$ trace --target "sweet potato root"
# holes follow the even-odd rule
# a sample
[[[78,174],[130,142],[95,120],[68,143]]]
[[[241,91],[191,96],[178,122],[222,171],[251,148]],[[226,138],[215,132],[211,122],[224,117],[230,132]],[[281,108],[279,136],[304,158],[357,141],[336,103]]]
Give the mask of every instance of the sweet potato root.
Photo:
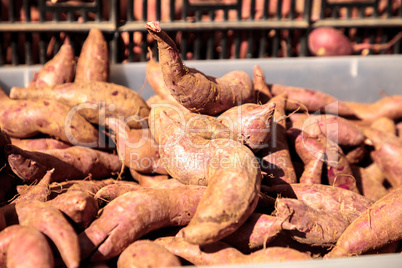
[[[150,267],[178,267],[182,265],[178,257],[173,254],[168,250],[164,247],[150,240],[138,240],[126,248],[120,255],[117,262],[117,268],[132,267],[141,267],[145,268]]]
[[[367,198],[354,192],[344,189],[321,184],[307,184],[295,183],[297,184],[281,185],[276,185],[269,187],[263,187],[262,191],[270,195],[285,197],[296,198],[304,202],[310,206],[316,209],[337,211],[344,212],[363,212],[374,203]]]
[[[66,191],[68,192],[59,195],[55,198],[47,202],[55,207],[65,214],[71,221],[73,225],[77,231],[81,231],[88,227],[90,223],[94,220],[98,212],[99,207],[97,202],[93,196],[85,192],[81,191]]]
[[[160,153],[163,164],[170,175],[184,184],[199,185],[207,185],[207,189],[191,222],[180,232],[186,241],[196,244],[203,244],[218,240],[233,232],[250,216],[257,204],[261,180],[261,173],[258,161],[250,149],[238,142],[228,139],[207,140],[196,134],[190,135],[184,128],[165,113],[161,113],[160,123],[164,131],[160,138]]]
[[[335,247],[323,258],[328,258],[343,257],[355,255],[359,255],[369,250],[371,250],[402,239],[402,233],[399,228],[402,224],[402,206],[400,205],[402,201],[402,187],[399,187],[378,200],[350,224],[338,240]]]
[[[351,165],[354,177],[360,186],[362,195],[363,195],[369,199],[375,201],[379,199],[388,193],[388,190],[384,187],[383,182],[384,177],[381,171],[375,163],[373,163],[366,167],[362,167],[355,165]]]
[[[297,182],[297,178],[294,169],[289,149],[286,131],[286,114],[285,110],[287,94],[285,93],[270,99],[269,103],[275,103],[275,111],[273,115],[272,124],[271,138],[268,142],[268,146],[259,153],[261,160],[261,170],[267,173],[268,184],[293,183]]]
[[[9,98],[4,91],[0,91],[0,100],[2,104],[0,112],[0,126],[10,137],[23,138],[32,137],[40,133],[46,134],[68,143],[79,143],[94,146],[98,145],[99,135],[98,130],[82,117],[78,114],[70,114],[70,107],[56,101],[46,100],[13,100]]]
[[[24,150],[34,151],[37,150],[58,149],[63,149],[67,148],[71,146],[72,145],[58,140],[50,138],[35,138],[25,139],[11,138],[11,143],[16,146]]]
[[[249,103],[236,106],[229,109],[220,114],[217,119],[220,122],[234,132],[240,134],[241,142],[248,146],[253,152],[256,152],[267,147],[268,140],[271,136],[271,124],[273,115],[275,111],[275,103],[271,102],[262,105]]]
[[[158,145],[151,134],[149,128],[137,129],[130,129],[124,121],[120,119],[111,117],[107,119],[106,124],[112,131],[112,138],[116,145],[116,148],[120,158],[128,168],[133,169],[136,171],[144,173],[149,173],[167,174],[160,162]]]
[[[79,267],[80,263],[80,254],[78,236],[71,225],[59,210],[49,204],[38,201],[32,202],[19,202],[15,204],[15,211],[18,216],[19,224],[32,227],[42,232],[52,240],[56,246],[64,262],[67,267]]]
[[[47,201],[50,194],[49,185],[51,182],[54,169],[47,171],[43,178],[39,180],[39,182],[35,185],[30,187],[24,192],[19,192],[20,196],[19,196],[10,203],[16,203],[22,201],[39,201],[43,202]]]
[[[400,175],[402,171],[402,142],[396,135],[371,128],[365,128],[363,132],[367,138],[367,143],[373,146],[374,150],[369,154],[373,160],[383,172],[387,180],[393,187],[397,187],[402,185],[402,178]]]
[[[34,228],[18,225],[12,225],[0,232],[0,266],[5,267],[37,267],[50,268],[54,267],[54,259],[52,250],[45,236],[40,232]]]
[[[287,226],[283,225],[284,229],[289,231],[293,239],[301,243],[308,244],[314,246],[328,246],[336,243],[338,239],[350,223],[349,218],[341,212],[337,211],[323,210],[314,209],[302,201],[296,199],[286,198],[276,198],[276,205],[275,216],[282,220],[282,222],[288,222],[292,228],[289,230]]]
[[[219,241],[203,246],[198,246],[187,242],[180,237],[168,237],[157,238],[155,242],[162,245],[174,254],[184,259],[197,266],[210,265],[222,265],[245,264],[251,264],[303,260],[307,260],[312,258],[308,254],[300,252],[296,250],[288,248],[273,247],[259,250],[247,255],[244,254],[227,244],[221,241]]]
[[[10,91],[10,97],[13,99],[49,99],[56,100],[74,109],[72,111],[78,113],[91,123],[104,125],[105,118],[112,116],[122,116],[131,128],[142,128],[140,120],[148,116],[149,112],[149,108],[145,101],[137,92],[121,85],[106,82],[92,81],[87,82],[79,82],[67,83],[51,87],[46,87],[26,89],[24,88],[12,87]]]
[[[72,47],[70,44],[64,43],[56,55],[42,66],[38,73],[36,73],[31,81],[28,86],[30,88],[34,88],[48,86],[52,86],[72,82],[74,78],[75,72],[75,65],[74,52]]]
[[[244,103],[255,103],[255,95],[252,78],[246,73],[241,71],[231,72],[220,78],[211,77],[204,74],[195,69],[185,67],[178,52],[176,45],[172,39],[161,29],[158,21],[153,21],[146,24],[146,28],[151,35],[158,43],[159,59],[165,83],[173,96],[179,103],[193,112],[211,115],[215,115],[232,107]]]
[[[112,175],[113,172],[120,172],[122,164],[117,155],[85,147],[74,146],[64,149],[56,149],[41,151],[25,151],[13,145],[7,145],[4,149],[8,159],[9,164],[14,173],[24,181],[29,183],[41,179],[48,170],[55,169],[52,175],[52,182],[57,182],[72,179],[82,179],[90,176],[94,179],[105,178]]]
[[[94,253],[90,257],[91,261],[107,260],[120,254],[124,249],[144,235],[159,228],[169,226],[182,226],[187,224],[193,216],[200,199],[204,193],[206,187],[198,186],[180,186],[166,189],[145,189],[137,191],[132,191],[118,197],[105,206],[101,215],[83,232],[79,235],[81,254],[82,258],[87,258],[93,251]]]
[[[264,104],[269,101],[272,97],[271,93],[266,83],[265,76],[264,72],[263,71],[259,65],[255,65],[253,69],[253,79],[254,87],[256,94],[256,103],[260,104],[258,103]]]
[[[80,55],[77,62],[76,73],[74,81],[76,82],[89,81],[94,81],[109,82],[110,76],[109,55],[108,46],[103,34],[100,30],[96,28],[92,28],[89,32],[87,37],[81,49]]]
[[[100,202],[109,202],[113,200],[119,196],[131,191],[135,191],[138,190],[143,189],[143,187],[136,183],[132,182],[124,182],[120,183],[116,183],[105,186],[100,189],[96,193],[94,197],[94,198]]]

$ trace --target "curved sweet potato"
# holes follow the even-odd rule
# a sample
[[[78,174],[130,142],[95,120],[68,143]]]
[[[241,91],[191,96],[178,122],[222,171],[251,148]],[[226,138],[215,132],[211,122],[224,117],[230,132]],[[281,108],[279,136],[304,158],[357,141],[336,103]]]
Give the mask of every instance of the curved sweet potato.
[[[259,65],[255,65],[253,69],[253,79],[254,87],[256,94],[256,103],[260,103],[264,104],[269,101],[272,97],[271,93],[266,83],[265,76],[264,72],[263,71]]]
[[[75,65],[74,52],[72,47],[70,44],[64,43],[56,55],[42,66],[38,73],[36,73],[31,81],[28,86],[30,88],[34,88],[48,86],[52,86],[72,82],[74,78],[75,72]]]
[[[252,79],[247,73],[240,71],[231,72],[220,78],[208,76],[195,69],[185,67],[178,52],[177,48],[174,42],[160,27],[158,21],[154,21],[146,23],[146,28],[151,35],[158,43],[159,59],[165,83],[173,96],[178,102],[191,111],[204,114],[215,115],[232,107],[244,103],[255,102],[255,94]]]
[[[100,30],[96,28],[92,28],[89,32],[87,37],[81,49],[80,55],[77,62],[76,73],[75,77],[74,82],[90,81],[94,81],[109,82],[110,76],[109,55],[108,46],[103,34]]]
[[[32,202],[19,202],[15,204],[15,211],[18,216],[19,224],[32,227],[42,232],[52,240],[56,246],[64,262],[67,267],[79,267],[80,263],[80,254],[78,236],[71,225],[60,211],[46,202],[34,201]]]
[[[82,179],[90,176],[94,179],[104,178],[112,175],[113,172],[120,172],[122,164],[117,155],[85,147],[74,146],[64,149],[56,149],[41,151],[25,151],[13,145],[7,145],[4,149],[7,156],[9,164],[14,173],[23,180],[29,183],[41,179],[48,170],[55,169],[52,175],[52,182],[68,180],[69,179]]]
[[[52,250],[45,236],[40,232],[34,228],[18,225],[12,225],[0,232],[0,267],[37,267],[50,268],[54,267],[54,259]]]
[[[150,240],[138,240],[126,248],[120,255],[117,262],[117,268],[134,267],[141,267],[145,268],[150,267],[178,267],[182,265],[178,257],[173,254],[168,250],[164,247]]]
[[[9,99],[5,92],[0,91],[0,100],[2,104],[0,112],[0,126],[10,137],[23,138],[32,137],[40,133],[46,134],[68,143],[79,143],[94,146],[98,145],[99,135],[98,130],[81,116],[78,114],[70,114],[70,107],[57,101],[47,100],[15,100]]]
[[[82,258],[87,258],[93,252],[90,257],[91,261],[107,260],[120,254],[124,249],[144,235],[159,228],[169,226],[182,226],[187,224],[193,216],[200,199],[204,193],[206,187],[196,186],[180,186],[163,189],[146,189],[129,192],[118,197],[106,205],[98,218],[83,232],[79,235],[81,254]]]
[[[51,183],[52,179],[52,175],[54,171],[54,169],[47,171],[43,178],[39,180],[39,182],[35,185],[30,187],[23,192],[19,192],[20,196],[19,196],[10,203],[16,203],[22,201],[39,201],[43,202],[47,201],[50,194],[49,185]]]
[[[261,180],[261,173],[258,161],[250,149],[238,142],[228,139],[221,139],[207,140],[196,134],[191,135],[177,122],[164,113],[161,113],[161,125],[164,130],[160,138],[160,151],[162,162],[169,174],[174,178],[185,184],[200,185],[208,186],[193,218],[187,226],[180,231],[186,241],[197,244],[203,244],[218,240],[235,231],[251,215],[257,204]]]
[[[105,82],[91,81],[79,82],[67,83],[51,87],[32,88],[28,89],[15,87],[11,87],[10,96],[13,99],[27,99],[25,100],[42,99],[55,100],[66,105],[72,109],[71,113],[78,113],[91,123],[103,125],[106,118],[113,116],[117,117],[122,116],[131,128],[142,128],[141,120],[149,115],[149,108],[144,99],[135,91],[121,85]],[[45,113],[47,116],[50,112]]]
[[[345,256],[359,255],[369,250],[381,247],[385,245],[402,239],[402,233],[399,228],[402,224],[402,208],[401,204],[402,200],[402,187],[399,187],[378,200],[350,224],[338,240],[335,246],[324,258],[347,257]]]

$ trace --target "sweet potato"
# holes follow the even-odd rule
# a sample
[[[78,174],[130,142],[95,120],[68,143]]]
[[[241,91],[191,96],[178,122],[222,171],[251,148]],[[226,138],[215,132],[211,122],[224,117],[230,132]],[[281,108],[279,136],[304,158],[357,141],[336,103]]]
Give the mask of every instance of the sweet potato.
[[[4,149],[8,159],[9,164],[14,173],[24,181],[29,183],[41,179],[48,170],[55,169],[52,175],[52,182],[57,182],[72,179],[83,179],[89,176],[94,179],[104,178],[112,175],[113,172],[118,172],[122,169],[122,164],[117,155],[85,147],[74,146],[64,149],[56,149],[41,151],[25,151],[13,145],[7,145]]]
[[[157,238],[155,242],[162,245],[174,254],[184,259],[197,266],[214,265],[252,264],[262,263],[279,262],[301,260],[307,260],[312,258],[308,254],[300,252],[296,250],[288,248],[273,247],[259,250],[247,255],[242,253],[236,249],[221,241],[214,242],[214,243],[202,246],[194,245],[185,241],[182,237],[168,237]]]
[[[39,201],[43,202],[47,201],[50,194],[49,185],[51,182],[54,169],[47,171],[43,178],[39,180],[37,184],[33,186],[28,188],[26,192],[19,192],[20,196],[19,196],[10,203],[15,203],[23,201]]]
[[[182,226],[187,224],[193,216],[200,199],[204,193],[206,187],[198,186],[181,186],[177,187],[162,189],[145,189],[137,191],[132,191],[118,197],[106,205],[98,218],[83,232],[79,235],[81,254],[82,258],[87,258],[93,252],[90,257],[91,261],[107,260],[116,256],[119,254],[132,243],[144,235],[159,228],[169,226]]]
[[[165,170],[160,163],[159,152],[158,146],[152,136],[150,132],[149,128],[137,129],[130,129],[124,121],[118,118],[109,117],[106,122],[107,127],[112,131],[112,138],[116,146],[116,148],[120,158],[129,169],[133,169],[136,171],[144,173],[153,173],[166,174]]]
[[[89,32],[83,45],[77,62],[76,73],[75,77],[74,82],[90,81],[94,81],[109,82],[110,76],[109,55],[108,46],[103,34],[100,30],[96,28],[92,28]]]
[[[335,246],[324,258],[347,257],[345,256],[359,255],[369,250],[381,247],[385,245],[402,239],[402,233],[399,228],[402,224],[402,206],[400,206],[402,199],[402,187],[399,187],[378,200],[350,224],[338,240]]]
[[[328,246],[336,243],[337,240],[350,223],[348,216],[339,211],[335,211],[314,209],[302,201],[290,198],[276,198],[276,208],[274,215],[284,222],[288,222],[292,228],[289,230],[287,225],[283,225],[283,229],[289,231],[292,237],[292,238],[301,243],[317,246]]]
[[[264,72],[263,71],[259,65],[255,65],[253,69],[253,81],[254,87],[256,94],[256,103],[260,104],[258,103],[264,104],[269,101],[272,97],[271,93],[266,83],[265,76]]]
[[[321,184],[309,184],[295,183],[297,184],[281,185],[276,185],[269,187],[263,187],[262,191],[271,196],[277,197],[276,196],[296,198],[304,202],[313,208],[317,209],[326,210],[346,212],[364,212],[367,208],[373,204],[373,201],[357,193],[344,189]]]
[[[297,182],[297,178],[294,169],[289,149],[286,131],[286,115],[285,108],[287,95],[284,93],[270,99],[269,103],[275,103],[275,111],[273,115],[271,130],[271,138],[268,142],[268,146],[259,153],[261,160],[261,170],[268,174],[268,184],[293,183]]]
[[[0,232],[0,267],[37,267],[50,268],[54,267],[54,259],[52,250],[45,236],[35,228],[18,225],[12,225]]]
[[[74,78],[75,72],[75,65],[74,52],[72,47],[69,43],[64,43],[56,55],[42,66],[38,73],[36,73],[31,81],[28,86],[30,88],[34,88],[48,86],[52,86],[72,82]]]
[[[368,140],[368,143],[374,146],[374,150],[369,154],[373,160],[383,172],[387,180],[393,187],[397,187],[402,185],[402,178],[400,175],[402,171],[402,141],[395,135],[391,133],[386,133],[382,131],[371,128],[365,128],[363,131]]]
[[[63,149],[67,148],[71,146],[72,145],[58,140],[50,138],[35,138],[25,139],[11,138],[11,143],[16,146],[22,149],[32,151],[36,150],[57,149]]]
[[[159,184],[160,183],[169,180],[170,176],[166,174],[147,174],[141,173],[133,169],[129,169],[130,173],[134,180],[135,180],[143,187],[152,187]]]
[[[272,117],[275,111],[275,103],[270,102],[263,105],[249,103],[236,106],[229,109],[220,114],[217,119],[220,122],[234,132],[241,135],[241,142],[248,146],[253,152],[257,152],[262,149],[267,147],[268,140],[271,136],[271,127]]]
[[[362,167],[354,165],[350,166],[352,167],[353,174],[356,179],[361,190],[362,195],[363,195],[369,199],[375,201],[379,199],[388,193],[388,190],[384,187],[383,182],[383,175],[381,171],[375,163],[373,163],[366,167]]]
[[[249,253],[256,250],[266,246],[271,241],[284,229],[289,230],[296,228],[285,219],[265,214],[257,213],[253,213],[242,226],[239,227],[235,232],[224,238],[221,240],[227,243],[239,250],[245,253]]]
[[[98,130],[82,117],[78,114],[72,114],[69,107],[59,102],[50,100],[13,100],[9,98],[4,91],[0,91],[0,101],[2,105],[0,112],[0,126],[10,137],[23,138],[32,137],[40,133],[46,134],[68,143],[78,143],[93,146],[97,146],[99,138]]]
[[[258,161],[250,149],[238,142],[228,139],[207,140],[196,134],[188,134],[184,128],[165,113],[161,113],[160,123],[164,131],[160,138],[160,153],[163,164],[170,175],[184,184],[201,185],[208,186],[193,218],[187,226],[181,230],[183,236],[186,241],[197,244],[203,244],[218,240],[234,231],[251,215],[257,204],[261,180],[261,173]]]
[[[313,30],[308,36],[308,46],[310,51],[313,55],[320,56],[333,56],[350,55],[354,53],[352,42],[340,31],[334,28],[330,27],[321,27]]]
[[[94,196],[95,199],[101,202],[104,201],[109,202],[113,200],[119,196],[131,191],[134,191],[139,190],[144,188],[138,184],[133,182],[128,181],[126,182],[116,183],[105,186],[98,190]]]
[[[51,87],[32,88],[28,89],[15,87],[11,87],[10,96],[13,99],[42,99],[55,100],[72,108],[71,113],[73,114],[78,113],[91,123],[104,125],[105,118],[112,116],[122,116],[131,128],[142,128],[140,120],[148,116],[149,112],[149,108],[145,101],[137,92],[121,85],[105,82],[91,81],[79,82],[67,83]]]
[[[85,192],[81,191],[66,191],[68,192],[59,195],[55,198],[47,202],[55,207],[65,214],[71,221],[76,230],[81,231],[88,227],[95,218],[98,212],[99,207],[97,202],[93,196]]]
[[[298,109],[302,111],[306,111],[314,113],[317,112],[333,114],[341,116],[355,116],[355,111],[344,102],[330,95],[323,92],[311,89],[296,87],[287,86],[279,84],[268,84],[268,88],[269,88],[272,95],[275,96],[280,94],[286,92],[288,96],[288,99],[286,105],[286,110],[292,112]]]
[[[208,76],[192,68],[185,67],[178,52],[176,45],[172,39],[161,29],[158,21],[154,21],[146,23],[146,28],[151,35],[158,43],[159,59],[165,83],[173,96],[179,103],[193,112],[211,115],[215,115],[232,107],[244,103],[255,103],[255,94],[252,79],[247,73],[240,71],[231,72],[220,78]]]
[[[383,117],[387,117],[394,120],[402,119],[402,95],[394,95],[392,96],[386,96],[377,101],[373,103],[344,102],[348,107],[353,110],[356,117],[363,120],[369,121],[373,121],[379,118]]]
[[[78,236],[71,225],[59,210],[47,203],[38,201],[28,202],[19,202],[15,204],[15,210],[18,217],[19,224],[32,227],[40,231],[50,238],[56,246],[64,262],[67,267],[79,267],[80,263],[80,254]]]
[[[138,240],[126,248],[120,255],[117,262],[117,268],[134,267],[142,267],[146,268],[151,267],[177,267],[182,265],[178,257],[173,254],[164,247],[150,240]]]

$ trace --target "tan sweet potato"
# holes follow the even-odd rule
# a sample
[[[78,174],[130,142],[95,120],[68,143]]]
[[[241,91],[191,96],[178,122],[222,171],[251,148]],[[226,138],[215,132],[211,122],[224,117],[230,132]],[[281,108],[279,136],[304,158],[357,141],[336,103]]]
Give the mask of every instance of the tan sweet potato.
[[[140,120],[148,116],[149,112],[149,108],[144,99],[135,91],[121,85],[105,82],[91,81],[79,82],[67,83],[51,87],[45,87],[28,89],[15,87],[11,87],[10,96],[13,99],[42,99],[55,100],[72,108],[71,113],[74,114],[74,112],[82,116],[91,123],[103,125],[106,118],[112,116],[122,116],[131,128],[142,128]]]
[[[16,203],[22,201],[39,201],[43,202],[47,201],[50,194],[49,185],[51,183],[52,179],[52,175],[54,171],[54,169],[53,169],[46,172],[43,178],[41,178],[37,184],[33,186],[30,187],[23,192],[19,192],[20,196],[19,196],[10,203]]]
[[[52,182],[57,182],[72,179],[83,179],[89,176],[93,179],[105,178],[112,175],[112,173],[121,171],[122,164],[117,155],[90,148],[74,146],[64,149],[56,149],[41,151],[25,151],[13,145],[7,145],[4,149],[13,172],[24,181],[29,183],[41,179],[48,170],[55,169],[52,175]]]
[[[50,138],[35,138],[25,139],[11,138],[11,143],[16,146],[22,149],[32,151],[36,150],[57,149],[62,149],[67,148],[71,146],[72,145],[58,140]]]
[[[0,232],[0,267],[37,267],[50,268],[54,267],[54,259],[52,250],[45,236],[40,232],[34,228],[18,225],[12,225]]]
[[[178,257],[173,254],[168,250],[164,247],[150,240],[138,240],[126,248],[120,255],[117,262],[117,268],[134,267],[141,267],[145,268],[154,267],[177,267],[182,265]]]
[[[150,132],[149,128],[135,129],[130,129],[124,121],[118,118],[113,118],[111,117],[107,119],[106,124],[111,131],[112,129],[112,138],[116,145],[116,148],[120,158],[128,168],[139,172],[151,174],[151,173],[166,174],[165,170],[160,163],[159,149],[157,144]]]
[[[378,200],[350,224],[338,240],[335,246],[324,258],[347,257],[345,256],[359,255],[369,250],[371,250],[402,239],[402,233],[399,228],[402,224],[402,206],[400,205],[402,201],[402,187],[399,187]]]
[[[294,183],[298,181],[294,169],[287,139],[286,128],[286,115],[285,108],[287,95],[284,93],[270,99],[269,103],[275,103],[275,111],[273,115],[270,140],[268,142],[268,146],[259,153],[261,160],[261,170],[267,173],[267,182],[263,182],[269,184],[290,183]]]
[[[355,165],[351,165],[353,174],[357,181],[359,186],[360,186],[362,195],[363,195],[371,200],[375,201],[379,199],[388,193],[388,190],[384,186],[382,182],[384,178],[382,172],[378,172],[378,167],[374,162],[367,167],[362,167]]]
[[[353,110],[356,116],[360,119],[368,121],[373,121],[379,118],[383,117],[387,117],[394,120],[402,119],[402,105],[401,107],[402,99],[402,95],[394,95],[392,96],[386,96],[377,101],[373,103],[369,103],[347,102],[345,103],[349,108]]]
[[[97,202],[93,195],[82,191],[76,190],[78,191],[68,191],[65,193],[59,195],[55,198],[47,202],[55,207],[65,214],[71,221],[77,231],[81,231],[88,227],[95,218],[98,212],[99,207]]]
[[[214,242],[214,243],[202,246],[194,245],[185,241],[182,237],[166,237],[157,238],[155,242],[162,245],[174,254],[184,259],[197,266],[214,265],[254,264],[260,263],[281,262],[287,261],[304,260],[312,259],[310,255],[288,248],[273,247],[259,250],[247,255],[244,254],[227,244],[221,241]]]
[[[273,115],[275,111],[275,107],[276,103],[270,102],[263,105],[249,103],[236,106],[229,109],[220,114],[217,119],[220,122],[234,132],[240,134],[241,142],[248,146],[253,152],[257,152],[262,149],[267,147],[267,143],[271,136],[271,124]]]
[[[46,134],[68,143],[79,143],[94,146],[98,145],[99,135],[98,130],[81,116],[79,114],[70,112],[70,107],[57,101],[37,99],[39,100],[13,100],[9,98],[4,91],[0,91],[0,101],[1,105],[0,114],[0,126],[10,137],[23,138],[32,137],[40,133]]]
[[[235,231],[251,215],[257,204],[261,180],[261,173],[258,161],[250,149],[238,142],[230,139],[220,139],[208,140],[196,134],[188,134],[184,128],[165,113],[161,113],[160,123],[164,131],[160,138],[160,151],[162,162],[169,174],[174,178],[185,184],[198,185],[207,185],[207,189],[191,222],[180,232],[186,241],[196,244],[203,244],[218,240]]]
[[[272,97],[271,93],[266,83],[265,76],[264,72],[263,71],[259,65],[255,65],[253,69],[253,79],[254,87],[256,94],[256,103],[260,104],[258,103],[264,104],[269,101]]]
[[[108,46],[103,34],[100,30],[96,28],[92,28],[89,32],[83,45],[77,62],[76,73],[74,81],[76,82],[89,81],[94,81],[109,82],[110,77],[110,73],[109,56]]]
[[[36,73],[31,81],[28,86],[30,88],[34,88],[48,86],[52,86],[72,82],[74,78],[75,72],[75,65],[74,52],[72,47],[69,43],[64,43],[56,55],[42,66],[38,73]]]
[[[80,254],[78,236],[71,225],[59,210],[47,203],[38,201],[28,202],[19,202],[15,204],[15,210],[18,217],[19,224],[32,227],[40,231],[50,238],[56,246],[64,262],[67,267],[79,267],[80,263]]]
[[[133,169],[129,169],[130,173],[134,180],[135,180],[143,187],[152,187],[159,184],[160,183],[169,180],[170,176],[166,174],[147,174],[141,173]]]
[[[187,224],[193,216],[200,199],[204,193],[206,187],[198,186],[180,186],[163,189],[145,189],[137,191],[132,191],[118,197],[106,205],[98,218],[83,232],[79,235],[81,254],[82,258],[90,257],[91,261],[107,260],[116,256],[119,254],[132,243],[144,235],[159,228],[169,226],[182,226]]]
[[[192,68],[185,67],[178,52],[176,45],[172,39],[161,29],[158,21],[153,21],[146,24],[146,28],[158,44],[159,58],[164,80],[166,85],[175,99],[185,107],[194,112],[211,115],[215,115],[232,107],[244,103],[255,102],[255,95],[252,78],[246,73],[241,71],[231,72],[220,78],[205,75],[197,70]]]
[[[108,185],[105,186],[98,190],[94,196],[95,199],[101,202],[109,202],[113,200],[119,196],[131,191],[134,191],[139,190],[144,188],[137,183],[128,181],[126,182],[116,183]]]
[[[348,216],[339,211],[323,210],[315,209],[311,207],[304,202],[296,199],[288,198],[276,198],[276,209],[274,213],[276,217],[277,217],[284,222],[288,222],[292,228],[289,230],[287,225],[283,225],[283,229],[289,231],[292,237],[292,238],[301,243],[308,244],[314,246],[328,246],[336,243],[338,239],[350,223]]]

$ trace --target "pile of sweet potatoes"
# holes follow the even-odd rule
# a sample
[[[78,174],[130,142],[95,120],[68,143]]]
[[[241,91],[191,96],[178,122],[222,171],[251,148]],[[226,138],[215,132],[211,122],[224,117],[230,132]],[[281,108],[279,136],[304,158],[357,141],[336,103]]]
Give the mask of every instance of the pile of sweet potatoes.
[[[401,252],[402,199],[402,138],[397,126],[402,120],[402,96],[388,96],[372,104],[346,102],[314,90],[267,83],[262,69],[256,64],[253,77],[242,71],[235,71],[218,78],[185,66],[174,43],[156,22],[148,22],[146,28],[158,44],[158,63],[151,59],[147,75],[157,93],[146,101],[133,90],[108,82],[107,47],[97,30],[92,31],[78,61],[75,76],[60,80],[47,80],[46,84],[33,82],[26,88],[12,88],[8,97],[5,92],[0,99],[0,184],[0,266],[81,267],[108,267],[252,264],[320,259],[323,263],[330,258]],[[44,81],[55,61],[72,61],[60,54],[34,77],[34,81]],[[56,107],[64,107],[64,114],[57,113]]]

